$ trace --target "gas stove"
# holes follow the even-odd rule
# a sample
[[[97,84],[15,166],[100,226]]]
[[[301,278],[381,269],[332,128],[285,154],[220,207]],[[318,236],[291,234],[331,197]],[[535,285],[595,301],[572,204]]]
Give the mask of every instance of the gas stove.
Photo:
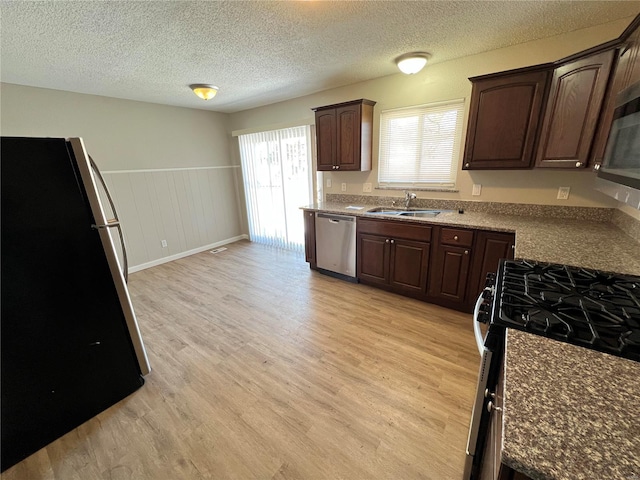
[[[498,271],[491,324],[521,330],[637,361],[640,361],[640,277],[555,264],[542,263],[528,260],[503,260]]]

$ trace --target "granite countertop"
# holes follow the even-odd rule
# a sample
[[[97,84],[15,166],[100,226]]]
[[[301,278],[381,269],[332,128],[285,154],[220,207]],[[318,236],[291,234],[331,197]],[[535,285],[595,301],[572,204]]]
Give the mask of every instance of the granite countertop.
[[[455,211],[444,212],[435,217],[423,218],[376,215],[367,214],[367,210],[377,206],[358,204],[361,210],[348,209],[349,204],[324,202],[303,207],[303,209],[330,213],[389,219],[402,221],[475,228],[494,231],[516,232],[515,257],[546,262],[557,263],[629,274],[640,275],[640,244],[611,223],[580,219],[535,217],[476,212],[467,212],[460,214]]]
[[[502,459],[504,463],[534,479],[575,480],[635,480],[640,478],[640,363],[519,331],[508,329],[505,359],[505,397]]]
[[[508,328],[505,361],[505,393],[503,419],[503,461],[515,470],[526,474],[535,480],[564,480],[599,479],[640,480],[640,363]],[[460,214],[454,211],[423,219],[366,214],[375,205],[357,204],[362,210],[348,209],[349,204],[325,202],[308,206],[302,209],[331,213],[509,232],[516,232],[515,257],[520,258],[640,275],[640,244],[610,222],[583,219],[525,216],[480,212],[467,212]]]

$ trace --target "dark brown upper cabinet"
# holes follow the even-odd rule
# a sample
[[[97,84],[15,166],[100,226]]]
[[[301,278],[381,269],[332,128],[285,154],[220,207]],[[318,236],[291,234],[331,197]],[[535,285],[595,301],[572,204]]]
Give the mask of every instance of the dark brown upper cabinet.
[[[376,102],[365,99],[360,99],[353,101],[319,107],[312,109],[315,113],[317,144],[317,171],[371,171],[372,157],[373,108]]]
[[[554,71],[546,111],[543,122],[536,158],[536,167],[569,168],[583,168],[588,165],[595,134],[608,85],[611,70],[615,55],[615,50],[607,50],[558,66]]]
[[[477,169],[528,168],[533,164],[536,135],[539,127],[545,92],[549,76],[549,69],[543,67],[535,70],[523,69],[507,73],[486,75],[469,79],[473,84],[463,166],[465,170]]]
[[[578,53],[552,63],[470,78],[473,84],[463,169],[507,169],[537,167],[570,168],[598,167],[602,160],[611,125],[617,94],[628,86],[640,80],[640,15],[638,15],[619,38]]]

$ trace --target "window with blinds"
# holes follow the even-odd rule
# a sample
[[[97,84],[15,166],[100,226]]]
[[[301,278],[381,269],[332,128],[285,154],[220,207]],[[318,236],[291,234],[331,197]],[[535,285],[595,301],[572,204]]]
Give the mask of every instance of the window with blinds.
[[[455,186],[457,167],[461,144],[464,104],[464,99],[445,102],[383,111],[380,118],[381,125],[380,138],[378,180],[380,187],[434,187],[451,188]]]

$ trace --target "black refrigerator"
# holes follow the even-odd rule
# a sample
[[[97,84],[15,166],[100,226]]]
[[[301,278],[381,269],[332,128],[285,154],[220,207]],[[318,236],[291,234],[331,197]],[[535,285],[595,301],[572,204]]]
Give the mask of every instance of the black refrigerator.
[[[1,281],[0,353],[1,471],[5,470],[127,396],[142,386],[150,368],[110,229],[118,222],[106,217],[96,181],[101,178],[91,167],[91,162],[81,139],[2,137],[0,147],[1,213]]]

